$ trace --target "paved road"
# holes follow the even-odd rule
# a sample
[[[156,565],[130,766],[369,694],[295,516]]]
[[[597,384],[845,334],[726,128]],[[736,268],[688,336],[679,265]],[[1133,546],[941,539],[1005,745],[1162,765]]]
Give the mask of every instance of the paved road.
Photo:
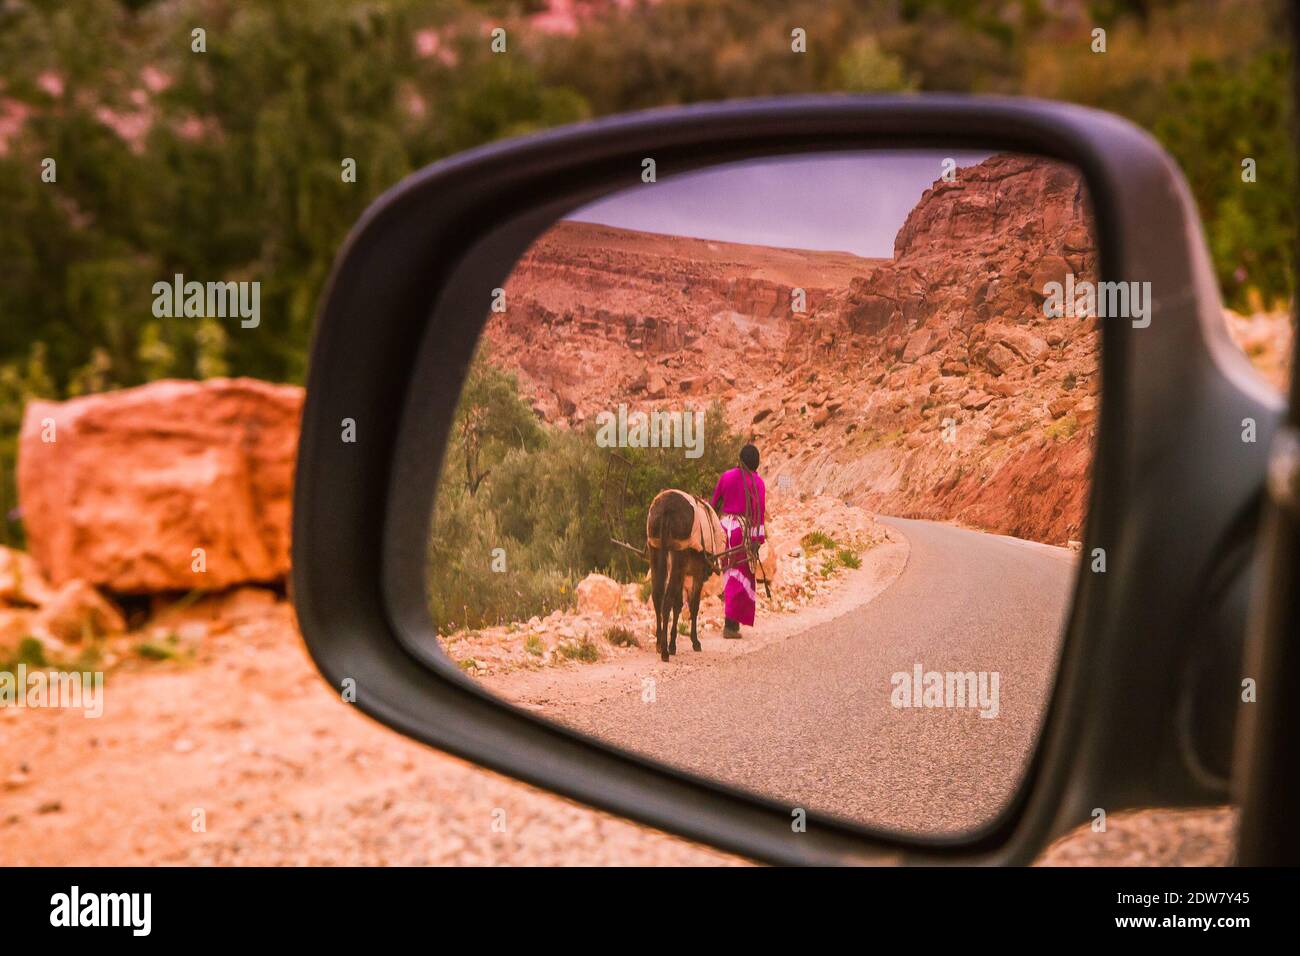
[[[884,518],[910,541],[909,561],[898,579],[872,602],[837,619],[750,654],[663,683],[651,705],[629,694],[598,705],[574,721],[587,731],[708,776],[770,795],[792,805],[818,809],[872,824],[928,833],[966,830],[992,817],[1014,790],[1037,733],[1055,669],[1074,562],[1064,549],[922,521]],[[891,705],[894,673],[911,674],[918,662],[924,670],[998,673],[998,716],[982,718],[976,708],[901,708]]]

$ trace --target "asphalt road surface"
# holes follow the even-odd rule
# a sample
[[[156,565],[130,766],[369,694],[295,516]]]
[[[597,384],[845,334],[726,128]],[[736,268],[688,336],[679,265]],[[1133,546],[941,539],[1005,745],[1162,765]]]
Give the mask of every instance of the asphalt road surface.
[[[1013,794],[1036,739],[1055,673],[1075,559],[1065,549],[923,521],[882,518],[910,541],[910,556],[900,576],[873,601],[837,619],[728,662],[663,682],[651,704],[634,695],[621,695],[565,720],[590,733],[724,782],[774,797],[791,806],[828,812],[864,823],[925,833],[966,831],[992,818]],[[898,707],[893,676],[906,673],[910,687],[916,664],[925,672],[985,672],[987,694],[997,673],[997,716],[982,717],[978,706]]]

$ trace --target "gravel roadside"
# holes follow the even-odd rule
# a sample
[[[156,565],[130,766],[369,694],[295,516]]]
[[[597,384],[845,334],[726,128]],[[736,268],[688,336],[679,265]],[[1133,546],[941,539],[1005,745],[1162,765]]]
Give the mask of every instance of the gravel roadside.
[[[59,710],[0,710],[0,865],[739,865],[742,860],[597,812],[426,749],[352,711],[321,682],[297,638],[289,609],[281,605],[274,614],[207,639],[191,660],[125,664],[107,675],[105,715],[97,719]],[[1041,859],[1048,864],[1222,863],[1227,859],[1232,816],[1226,810],[1114,815],[1105,835],[1086,830],[1057,842]]]

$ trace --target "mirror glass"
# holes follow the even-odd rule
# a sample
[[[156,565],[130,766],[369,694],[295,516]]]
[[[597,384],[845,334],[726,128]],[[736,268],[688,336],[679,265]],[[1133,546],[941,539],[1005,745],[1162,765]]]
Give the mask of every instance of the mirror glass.
[[[645,166],[639,181],[569,214],[538,237],[492,297],[485,331],[455,418],[431,527],[427,586],[440,652],[502,699],[614,745],[790,805],[795,826],[802,810],[919,834],[966,832],[992,820],[1018,788],[1050,699],[1067,609],[1080,553],[1099,401],[1099,319],[1140,322],[1150,303],[1143,289],[1097,289],[1097,253],[1085,185],[1076,169],[1045,158],[984,151],[862,151],[770,157],[657,177]]]

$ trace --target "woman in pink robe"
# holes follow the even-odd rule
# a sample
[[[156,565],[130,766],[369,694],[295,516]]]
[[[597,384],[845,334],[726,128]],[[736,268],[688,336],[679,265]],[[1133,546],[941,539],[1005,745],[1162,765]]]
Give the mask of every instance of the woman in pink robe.
[[[711,501],[728,536],[728,549],[738,547],[745,541],[741,517],[748,521],[751,529],[751,540],[755,546],[765,541],[765,484],[757,473],[759,454],[755,446],[748,444],[740,451],[740,466],[723,473],[718,481]],[[740,625],[753,626],[757,597],[755,577],[744,554],[736,554],[724,563],[724,638],[735,639],[740,637]]]

